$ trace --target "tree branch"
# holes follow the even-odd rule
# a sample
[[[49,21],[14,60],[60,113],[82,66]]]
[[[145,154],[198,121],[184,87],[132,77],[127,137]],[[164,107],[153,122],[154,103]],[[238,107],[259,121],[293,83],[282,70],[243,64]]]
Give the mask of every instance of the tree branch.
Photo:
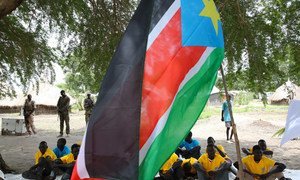
[[[1,19],[12,12],[14,10],[21,4],[23,0],[0,0],[0,19]]]

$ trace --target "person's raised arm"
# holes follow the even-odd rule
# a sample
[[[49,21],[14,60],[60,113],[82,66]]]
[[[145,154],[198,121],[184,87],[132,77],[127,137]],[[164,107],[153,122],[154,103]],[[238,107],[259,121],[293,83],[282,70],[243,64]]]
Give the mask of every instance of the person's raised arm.
[[[215,148],[219,153],[222,157],[226,157],[226,153],[225,153],[220,149],[216,146],[218,145],[214,145]]]
[[[266,155],[273,156],[273,151],[269,150],[265,150],[264,152],[263,150],[263,154]]]
[[[252,155],[252,153],[248,150],[250,149],[242,148],[242,152],[247,155]]]

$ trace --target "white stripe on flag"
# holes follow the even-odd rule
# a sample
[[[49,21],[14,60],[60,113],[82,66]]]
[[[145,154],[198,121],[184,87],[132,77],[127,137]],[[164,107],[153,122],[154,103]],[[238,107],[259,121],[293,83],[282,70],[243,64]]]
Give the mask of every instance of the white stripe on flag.
[[[88,178],[90,177],[87,170],[85,160],[85,145],[87,129],[86,129],[81,145],[77,161],[76,164],[77,162],[77,170],[78,176],[81,178],[79,179]]]
[[[184,86],[193,76],[199,72],[203,64],[204,64],[208,57],[212,52],[215,48],[216,47],[207,47],[206,49],[194,67],[192,67],[186,75],[184,79],[181,83],[172,102],[165,113],[163,115],[159,120],[150,136],[147,140],[146,142],[140,150],[139,153],[139,166],[142,163],[150,147],[156,138],[162,131],[163,130],[168,119],[169,114],[170,112],[170,108],[171,108],[176,97],[178,93]]]
[[[175,0],[172,5],[171,5],[167,11],[163,16],[152,30],[150,34],[148,35],[147,50],[148,50],[153,43],[154,41],[161,32],[163,30],[170,20],[175,14],[180,7],[180,0]]]

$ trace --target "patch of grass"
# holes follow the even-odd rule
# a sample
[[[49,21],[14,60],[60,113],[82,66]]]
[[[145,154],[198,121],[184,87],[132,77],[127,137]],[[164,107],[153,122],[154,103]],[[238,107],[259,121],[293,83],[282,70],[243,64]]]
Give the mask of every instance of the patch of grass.
[[[253,112],[286,112],[288,110],[288,106],[281,106],[271,105],[267,105],[265,108],[262,104],[262,106],[257,106],[250,105],[246,106],[238,106],[233,108],[233,112],[236,113]]]
[[[221,113],[220,108],[213,106],[206,106],[198,119],[204,119],[209,118],[214,115],[217,115]]]
[[[287,112],[288,108],[288,106],[286,105],[268,105],[264,106],[262,102],[252,102],[248,104],[250,105],[236,105],[234,104],[233,110],[233,114],[238,113],[256,112],[260,113],[269,112]],[[204,119],[212,117],[210,116],[219,115],[220,117],[222,111],[221,106],[206,106],[198,119]]]

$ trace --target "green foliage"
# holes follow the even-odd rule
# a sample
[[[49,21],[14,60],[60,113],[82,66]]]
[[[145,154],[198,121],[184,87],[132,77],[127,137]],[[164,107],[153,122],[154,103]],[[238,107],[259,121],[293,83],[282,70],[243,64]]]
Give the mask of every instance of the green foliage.
[[[228,85],[230,89],[250,90],[256,92],[272,91],[288,79],[288,76],[294,82],[300,84],[299,73],[300,64],[296,62],[299,56],[300,46],[299,42],[300,16],[299,11],[300,5],[299,1],[293,0],[263,0],[255,1],[251,0],[225,1],[216,0],[216,3],[219,8],[222,18],[225,41],[225,51],[227,66],[226,70],[227,74]]]
[[[247,92],[241,92],[237,94],[234,98],[234,103],[238,104],[239,105],[248,105],[253,99],[253,93]]]
[[[62,1],[58,0],[49,1],[39,0],[35,1],[31,0],[24,1],[12,14],[0,20],[0,64],[1,68],[0,75],[0,89],[1,87],[0,97],[7,95],[13,95],[14,91],[11,87],[13,83],[19,83],[25,91],[31,81],[39,82],[42,79],[48,79],[51,83],[54,79],[54,72],[51,64],[59,58],[63,60],[58,62],[64,69],[67,74],[67,83],[70,88],[78,93],[88,90],[94,92],[98,91],[100,83],[105,73],[116,46],[132,14],[137,2],[134,0],[77,0],[73,1],[69,0]],[[52,35],[57,36],[59,44],[54,50],[47,45],[47,41]]]
[[[52,67],[52,63],[55,62],[55,56],[51,48],[47,46],[46,39],[42,36],[42,32],[38,30],[32,30],[24,28],[24,23],[22,23],[22,19],[17,16],[8,16],[0,21],[0,87],[1,89],[0,94],[0,98],[6,96],[11,96],[15,93],[13,84],[23,85],[22,86],[25,92],[29,86],[28,85],[32,80],[36,83],[40,80],[49,80],[51,83],[55,78],[54,71]]]
[[[105,74],[113,54],[121,36],[131,16],[136,4],[136,1],[130,0],[115,0],[111,1],[89,1],[88,11],[81,12],[85,14],[77,25],[76,35],[80,40],[78,44],[69,55],[60,62],[61,65],[67,73],[66,82],[70,88],[79,93],[84,93],[88,91],[94,93],[98,92],[101,81]]]
[[[285,128],[282,128],[278,130],[272,137],[278,136],[282,136],[284,134],[285,130]]]
[[[58,63],[62,66],[67,74],[66,85],[76,93],[97,92],[118,42],[137,4],[137,0],[54,0],[50,1],[38,0],[25,0],[14,13],[0,20],[0,86],[1,90],[0,97],[14,92],[11,86],[14,82],[21,84],[25,90],[28,84],[33,80],[37,82],[41,79],[47,79],[53,81],[54,76],[52,67],[52,63],[59,59]],[[260,0],[256,1],[250,0],[227,1],[215,0],[221,15],[225,40],[226,72],[229,89],[246,90],[257,93],[273,90],[289,78],[296,84],[300,84],[300,65],[297,58],[300,54],[300,45],[299,41],[300,21],[299,15],[300,3],[296,0]],[[46,42],[53,35],[58,36],[58,47],[51,49]]]

